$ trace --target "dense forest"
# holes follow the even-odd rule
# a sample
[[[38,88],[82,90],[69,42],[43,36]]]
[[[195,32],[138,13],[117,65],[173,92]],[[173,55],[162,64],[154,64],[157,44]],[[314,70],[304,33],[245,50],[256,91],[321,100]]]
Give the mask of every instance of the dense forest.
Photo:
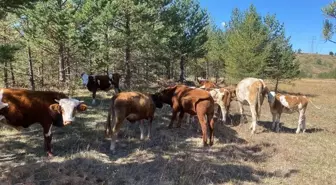
[[[277,81],[284,79],[289,79],[299,75],[299,65],[295,60],[295,54],[290,43],[290,38],[285,35],[285,25],[278,21],[275,15],[269,14],[265,16],[260,15],[253,4],[246,10],[233,9],[231,15],[231,19],[220,27],[214,23],[206,10],[200,7],[199,1],[193,0],[47,0],[35,1],[23,0],[17,1],[7,0],[2,2],[0,29],[0,66],[3,72],[0,73],[1,80],[0,85],[6,87],[21,87],[35,89],[45,89],[75,86],[80,84],[80,76],[82,72],[94,74],[120,73],[126,88],[133,88],[137,84],[141,84],[162,79],[173,79],[177,81],[183,81],[188,78],[193,79],[197,77],[210,78],[240,79],[244,77],[255,77],[273,79]]]

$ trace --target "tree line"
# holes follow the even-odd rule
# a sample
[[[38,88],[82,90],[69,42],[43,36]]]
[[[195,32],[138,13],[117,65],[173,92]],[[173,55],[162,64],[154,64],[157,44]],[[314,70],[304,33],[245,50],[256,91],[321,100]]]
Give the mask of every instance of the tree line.
[[[79,83],[80,73],[85,72],[95,74],[104,74],[115,72],[122,74],[126,88],[132,88],[139,84],[148,82],[163,78],[184,81],[187,77],[220,78],[220,77],[238,79],[245,77],[273,78],[277,84],[279,80],[293,78],[299,75],[299,64],[294,61],[295,54],[290,43],[290,38],[286,36],[284,24],[279,22],[274,15],[261,16],[253,4],[246,10],[234,9],[231,14],[231,19],[225,27],[219,27],[214,24],[208,12],[200,6],[199,2],[195,0],[27,0],[15,1],[5,0],[0,11],[1,15],[0,32],[0,67],[4,70],[0,74],[2,86],[9,87],[25,87],[33,89],[67,86]]]

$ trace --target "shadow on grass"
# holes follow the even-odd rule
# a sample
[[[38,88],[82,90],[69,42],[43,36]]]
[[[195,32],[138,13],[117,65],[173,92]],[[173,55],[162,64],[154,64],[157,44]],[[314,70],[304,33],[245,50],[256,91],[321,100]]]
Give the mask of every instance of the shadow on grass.
[[[272,122],[268,121],[259,121],[258,124],[259,125],[265,128],[266,130],[266,132],[274,132],[276,131],[272,130]],[[291,128],[284,126],[284,123],[280,123],[280,132],[285,133],[294,133],[295,135],[297,128]],[[313,133],[326,131],[326,130],[319,128],[309,128],[307,129],[306,129],[305,133]],[[301,131],[302,133],[302,130]]]
[[[244,182],[260,183],[265,178],[287,178],[299,171],[294,169],[282,171],[267,172],[262,170],[257,170],[247,165],[225,164],[214,163],[208,160],[196,160],[189,154],[174,155],[169,159],[164,158],[159,155],[157,155],[152,158],[142,162],[136,161],[124,164],[105,162],[101,160],[80,157],[60,162],[48,162],[22,165],[11,169],[3,174],[1,181],[9,184],[24,183],[34,183],[42,185],[47,184],[183,184],[187,185],[192,184],[217,184],[230,182],[236,184],[240,184]]]

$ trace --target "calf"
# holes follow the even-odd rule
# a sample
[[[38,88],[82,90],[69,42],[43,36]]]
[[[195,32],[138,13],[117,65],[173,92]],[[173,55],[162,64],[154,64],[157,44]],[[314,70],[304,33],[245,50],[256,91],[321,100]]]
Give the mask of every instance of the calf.
[[[82,73],[81,75],[82,83],[85,87],[86,86],[89,91],[92,92],[92,96],[93,100],[92,99],[92,104],[95,104],[96,93],[98,90],[107,91],[108,91],[114,87],[116,93],[119,93],[120,91],[119,86],[120,74],[116,73],[115,73],[108,75],[89,75],[85,73]]]
[[[176,86],[166,88],[163,90],[157,93],[158,97],[158,100],[171,106],[173,110],[172,115],[171,121],[168,128],[172,128],[174,120],[176,119],[177,113],[179,113],[179,118],[178,122],[177,127],[181,127],[181,121],[185,113],[192,115],[197,115],[202,129],[203,137],[203,145],[206,146],[207,144],[207,125],[209,128],[210,142],[210,146],[213,145],[214,135],[214,122],[213,118],[214,112],[214,101],[210,94],[206,91],[201,89],[195,88],[190,88],[184,85],[174,85]],[[207,116],[207,121],[205,117],[205,116]]]
[[[229,114],[230,104],[235,95],[234,96],[234,92],[233,92],[228,89],[224,88],[220,88],[218,89],[213,89],[209,91],[216,104],[218,105],[221,111],[222,116],[222,120],[225,124],[226,122],[226,120]],[[216,107],[215,110],[217,110]]]
[[[213,88],[217,88],[217,86],[214,82],[207,80],[198,80],[197,78],[198,83],[200,84],[200,88],[207,89],[207,90]]]
[[[87,107],[83,102],[75,99],[68,98],[65,94],[56,92],[46,91],[33,91],[21,89],[1,89],[0,94],[0,101],[2,105],[0,111],[0,120],[13,127],[19,130],[21,127],[26,128],[35,123],[39,123],[43,127],[44,145],[46,151],[48,156],[52,156],[51,146],[52,134],[51,129],[53,125],[59,127],[71,124],[75,119],[75,115],[76,111],[85,111]]]
[[[151,131],[152,121],[154,117],[155,107],[162,108],[162,103],[156,100],[158,99],[156,95],[147,95],[137,92],[122,92],[112,97],[107,119],[107,123],[105,127],[105,135],[112,135],[110,150],[114,152],[115,150],[115,143],[117,135],[124,120],[126,119],[131,122],[140,121],[141,119],[140,128],[141,134],[140,139],[142,140],[144,136],[144,130],[143,119],[149,119],[148,130],[148,138],[152,137],[151,136]],[[112,117],[113,129],[111,129],[111,115]]]
[[[276,124],[276,132],[279,132],[279,127],[281,114],[284,113],[290,114],[294,112],[299,112],[299,116],[298,127],[295,133],[299,133],[302,128],[303,132],[305,132],[306,128],[306,118],[305,113],[307,108],[308,102],[309,100],[317,109],[321,108],[317,107],[305,96],[295,95],[297,96],[291,95],[285,95],[272,91],[268,93],[268,100],[270,108],[270,112],[272,113],[272,129],[274,130]]]
[[[259,120],[261,111],[261,106],[262,106],[265,95],[268,93],[268,89],[262,79],[252,78],[246,78],[241,81],[238,84],[236,88],[236,96],[241,116],[241,121],[242,123],[244,110],[243,107],[243,103],[247,103],[249,104],[252,116],[252,123],[250,127],[251,130],[252,128],[252,134],[255,133],[257,121]]]

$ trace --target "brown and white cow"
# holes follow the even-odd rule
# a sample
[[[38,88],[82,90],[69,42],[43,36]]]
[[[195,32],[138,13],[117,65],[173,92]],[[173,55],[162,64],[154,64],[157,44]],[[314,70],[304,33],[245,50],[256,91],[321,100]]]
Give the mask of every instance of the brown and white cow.
[[[155,111],[156,107],[162,108],[163,104],[159,101],[156,95],[148,95],[137,92],[122,92],[112,97],[107,119],[107,123],[105,127],[105,136],[112,135],[110,150],[114,152],[115,150],[115,142],[119,131],[125,119],[131,122],[141,121],[140,126],[141,135],[140,137],[141,141],[144,137],[144,130],[143,119],[149,119],[148,126],[148,138],[152,137],[151,136],[151,129]],[[111,116],[112,118],[113,129],[111,129]]]
[[[201,80],[197,79],[198,83],[200,84],[200,88],[206,89],[217,88],[216,82],[215,84],[214,82],[207,80]]]
[[[236,88],[236,96],[241,116],[241,123],[243,120],[243,113],[244,111],[243,106],[246,102],[249,104],[252,116],[252,123],[250,127],[251,130],[252,128],[252,134],[255,133],[257,121],[259,120],[261,112],[261,107],[263,103],[264,99],[264,98],[268,92],[268,89],[262,79],[252,78],[246,78],[239,82]]]
[[[213,118],[214,114],[214,101],[210,94],[206,91],[198,88],[190,88],[184,85],[174,85],[176,86],[166,88],[161,91],[157,93],[159,101],[170,105],[173,109],[171,121],[168,128],[172,128],[174,120],[176,119],[177,113],[179,113],[179,118],[178,122],[177,127],[181,127],[181,121],[183,118],[185,112],[191,115],[197,115],[202,129],[203,141],[203,145],[206,146],[207,144],[207,127],[209,127],[210,145],[213,145],[214,137],[214,122]]]
[[[208,89],[208,91],[214,100],[215,104],[214,111],[220,110],[219,111],[221,112],[222,118],[223,123],[226,123],[227,119],[229,116],[229,111],[231,102],[235,97],[235,89],[228,88],[224,87],[226,88],[222,88]],[[189,113],[187,119],[189,123],[194,121],[191,121],[191,118],[193,119],[193,117],[191,117],[190,117]]]
[[[295,112],[299,112],[299,117],[298,126],[296,132],[297,133],[299,133],[302,128],[303,132],[305,132],[306,128],[306,117],[305,113],[307,108],[308,102],[309,100],[317,109],[321,109],[320,108],[314,105],[306,96],[298,95],[286,95],[278,93],[272,91],[268,93],[268,100],[270,108],[270,112],[272,113],[272,129],[274,130],[276,125],[276,132],[279,132],[279,127],[281,114],[284,113],[291,114]]]
[[[68,98],[65,94],[56,92],[46,91],[33,91],[22,89],[1,89],[0,94],[2,107],[0,110],[0,116],[2,116],[1,121],[19,130],[23,127],[23,128],[27,128],[31,125],[35,123],[39,123],[43,127],[44,143],[45,149],[48,155],[48,156],[52,156],[51,146],[52,134],[51,130],[53,126],[60,127],[71,124],[75,119],[75,115],[76,111],[84,111],[88,108],[83,102],[76,99]]]
[[[109,91],[110,89],[114,88],[116,93],[119,93],[120,91],[119,86],[120,74],[116,73],[115,73],[108,75],[89,75],[85,73],[82,73],[81,75],[82,83],[85,87],[86,86],[89,91],[92,92],[92,96],[93,100],[92,99],[92,104],[95,104],[96,92],[99,90],[105,91]]]
[[[226,123],[229,113],[230,106],[231,102],[235,96],[235,91],[231,91],[230,89],[224,88],[220,88],[216,89],[213,89],[209,91],[209,92],[214,100],[215,101],[215,105],[217,104],[219,107],[221,111],[222,116],[222,120],[225,124]],[[214,109],[217,110],[217,108]]]

